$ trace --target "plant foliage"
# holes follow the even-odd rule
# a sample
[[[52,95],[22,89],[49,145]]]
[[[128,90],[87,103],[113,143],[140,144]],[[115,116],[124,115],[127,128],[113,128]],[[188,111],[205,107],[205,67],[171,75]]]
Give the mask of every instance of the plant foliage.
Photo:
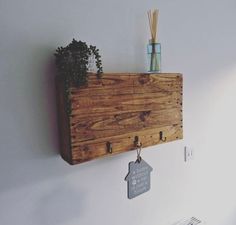
[[[90,56],[94,55],[96,61],[97,73],[97,78],[100,78],[103,71],[101,57],[99,53],[99,51],[96,47],[91,45],[89,46],[84,42],[73,39],[71,43],[67,46],[65,47],[59,47],[56,51],[55,55],[56,59],[56,65],[58,69],[58,75],[64,77],[67,82],[71,82],[77,86],[79,87],[87,84],[88,74],[88,60]]]

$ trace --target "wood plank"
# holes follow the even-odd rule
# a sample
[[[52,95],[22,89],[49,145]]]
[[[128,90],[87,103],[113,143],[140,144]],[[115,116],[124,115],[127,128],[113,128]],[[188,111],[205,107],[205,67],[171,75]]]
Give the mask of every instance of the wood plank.
[[[133,77],[134,81],[134,93],[153,93],[160,92],[165,93],[178,91],[176,92],[182,92],[182,76],[179,74],[172,75],[168,74],[142,74],[139,76],[135,76]]]
[[[115,95],[111,93],[109,95],[101,96],[97,96],[81,97],[77,95],[71,97],[72,107],[72,117],[76,116],[78,118],[88,114],[92,116],[98,116],[102,114],[111,115],[115,114],[133,112],[137,111],[150,110],[161,110],[176,107],[182,103],[182,95],[178,92],[169,92],[167,93],[159,92],[157,93],[131,94],[121,95]]]
[[[91,160],[95,158],[102,157],[109,155],[112,155],[136,149],[134,146],[134,140],[135,136],[139,137],[144,149],[149,146],[160,144],[172,141],[179,139],[182,139],[182,129],[181,125],[171,126],[161,127],[144,131],[138,131],[134,133],[128,133],[121,135],[115,136],[108,139],[106,138],[100,139],[100,141],[91,141],[85,142],[73,147],[73,164],[75,164]],[[106,144],[108,141],[112,142],[113,150],[112,154],[108,153]],[[163,135],[166,137],[166,142],[160,141],[159,131],[163,131]]]
[[[159,126],[163,126],[181,123],[182,115],[179,108],[173,108],[168,110],[156,111],[141,111],[128,113],[124,113],[113,115],[106,115],[104,112],[104,115],[94,117],[78,118],[77,121],[74,117],[71,121],[71,129],[72,147],[75,140],[77,142],[98,139],[102,137],[108,137],[126,133],[127,132],[135,132],[136,130],[149,129],[154,128]]]
[[[80,87],[82,88],[71,87],[70,91],[72,96],[91,96],[106,95],[111,93],[120,95],[125,94],[129,94],[133,93],[133,88],[132,90],[133,85],[133,81],[134,80],[130,79],[130,74],[104,74],[101,79],[97,79],[95,74],[90,74],[88,78],[88,85],[85,87]]]

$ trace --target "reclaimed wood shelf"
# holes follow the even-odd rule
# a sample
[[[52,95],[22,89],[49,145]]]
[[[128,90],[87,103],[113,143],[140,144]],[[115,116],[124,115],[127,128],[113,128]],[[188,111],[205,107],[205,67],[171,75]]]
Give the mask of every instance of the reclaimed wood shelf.
[[[77,88],[71,85],[69,88],[65,89],[65,82],[59,78],[56,79],[57,88],[59,120],[60,140],[60,151],[62,158],[72,165],[91,160],[96,158],[128,151],[136,149],[134,144],[137,139],[141,142],[143,147],[151,146],[176,140],[183,138],[182,111],[182,75],[178,73],[143,74],[137,73],[111,73],[103,75],[101,79],[97,79],[95,74],[89,74],[88,85],[85,87]]]

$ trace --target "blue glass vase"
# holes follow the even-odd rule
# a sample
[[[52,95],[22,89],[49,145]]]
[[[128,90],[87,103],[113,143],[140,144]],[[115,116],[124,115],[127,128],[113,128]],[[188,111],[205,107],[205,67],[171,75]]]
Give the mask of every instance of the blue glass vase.
[[[161,71],[161,44],[159,43],[155,43],[149,42],[149,44],[147,46],[148,64],[148,72],[153,73],[160,73]]]

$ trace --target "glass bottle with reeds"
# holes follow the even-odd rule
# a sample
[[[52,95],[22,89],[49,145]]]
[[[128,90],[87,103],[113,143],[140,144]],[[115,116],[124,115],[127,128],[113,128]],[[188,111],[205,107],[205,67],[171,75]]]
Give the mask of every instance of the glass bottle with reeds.
[[[159,10],[155,9],[154,11],[150,10],[148,12],[149,27],[150,27],[151,38],[147,46],[148,62],[148,72],[153,73],[160,73],[161,71],[161,44],[157,42],[158,20]]]

